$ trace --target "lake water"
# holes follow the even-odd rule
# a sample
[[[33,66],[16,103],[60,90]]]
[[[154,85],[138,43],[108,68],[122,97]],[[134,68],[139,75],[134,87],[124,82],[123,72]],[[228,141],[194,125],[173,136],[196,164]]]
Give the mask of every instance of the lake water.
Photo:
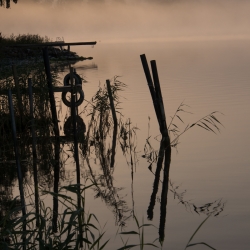
[[[1,18],[6,23],[1,28],[3,33],[41,33],[52,37],[63,36],[66,42],[75,41],[97,41],[97,45],[93,48],[87,46],[71,48],[80,55],[93,57],[92,61],[79,62],[74,66],[79,74],[87,81],[83,86],[86,100],[90,100],[100,84],[105,84],[106,79],[112,79],[116,74],[127,86],[121,98],[124,117],[130,118],[134,126],[138,127],[137,134],[137,153],[138,161],[134,175],[132,196],[131,170],[122,154],[118,152],[116,157],[114,173],[114,187],[123,189],[117,193],[127,202],[129,210],[133,208],[139,220],[148,223],[146,214],[152,191],[154,176],[148,169],[149,163],[142,157],[144,145],[148,134],[151,135],[151,142],[155,149],[159,149],[159,141],[153,139],[160,134],[149,91],[140,59],[140,54],[146,54],[148,61],[156,59],[165,108],[167,123],[182,102],[189,106],[184,108],[194,114],[182,113],[181,118],[189,125],[215,110],[222,112],[217,117],[224,126],[217,135],[195,126],[180,137],[178,152],[172,149],[170,180],[180,193],[186,191],[182,199],[191,205],[186,207],[172,192],[168,192],[167,217],[166,221],[164,249],[183,249],[192,234],[205,217],[202,213],[198,215],[194,210],[193,204],[198,207],[221,200],[220,208],[224,210],[218,215],[209,219],[194,238],[193,242],[205,242],[218,249],[234,249],[248,250],[250,245],[250,202],[249,187],[250,167],[249,148],[250,134],[248,130],[250,123],[249,107],[250,103],[250,43],[248,26],[250,19],[246,14],[250,6],[243,1],[239,4],[232,1],[226,5],[224,1],[207,5],[205,1],[197,4],[193,1],[189,4],[164,5],[160,6],[146,4],[139,7],[133,4],[127,5],[77,6],[69,6],[59,9],[41,5],[24,5],[19,3],[8,10],[0,9]],[[90,212],[95,213],[103,226],[107,221],[105,238],[111,238],[108,249],[116,249],[122,246],[119,236],[114,239],[117,228],[112,211],[99,199],[93,199],[94,192],[89,191],[87,195],[87,206]],[[154,211],[154,219],[150,222],[158,228],[160,213],[160,202],[157,202]],[[150,241],[158,237],[158,230],[154,228],[147,228],[145,238]],[[74,165],[67,164],[66,171],[74,179]],[[131,218],[127,223],[127,230],[136,229],[135,224]],[[48,8],[47,19],[43,18],[47,7]],[[148,117],[150,117],[150,131],[148,132]],[[178,126],[185,127],[179,120]],[[200,246],[196,249],[208,249]],[[50,29],[48,22],[53,22]],[[82,166],[83,173],[87,166]],[[157,196],[160,197],[160,188]]]

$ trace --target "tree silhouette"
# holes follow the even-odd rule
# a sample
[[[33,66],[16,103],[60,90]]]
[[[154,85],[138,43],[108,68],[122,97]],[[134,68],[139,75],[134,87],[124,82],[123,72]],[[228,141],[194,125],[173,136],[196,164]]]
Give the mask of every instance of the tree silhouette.
[[[5,7],[8,9],[9,7],[10,9],[10,2],[12,1],[8,0],[0,0],[0,6]],[[18,1],[19,0],[11,0],[16,4]]]

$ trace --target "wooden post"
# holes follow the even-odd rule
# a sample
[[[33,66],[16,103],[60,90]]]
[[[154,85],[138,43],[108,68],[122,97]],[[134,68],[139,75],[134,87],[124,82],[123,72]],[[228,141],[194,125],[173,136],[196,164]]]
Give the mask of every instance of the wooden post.
[[[9,108],[11,119],[11,126],[13,139],[16,162],[19,187],[21,201],[22,211],[23,218],[24,217],[26,216],[26,208],[24,195],[23,186],[22,175],[20,161],[18,149],[17,139],[16,132],[16,126],[15,121],[13,104],[12,97],[12,93],[10,89],[9,88],[8,95]],[[26,219],[24,219],[23,224],[23,235],[27,234],[26,233]],[[25,236],[22,237],[23,241],[23,250],[26,250],[26,245],[25,240],[26,242],[26,238]]]
[[[70,71],[71,91],[71,115],[73,119],[72,119],[74,142],[74,156],[76,164],[77,182],[77,201],[79,211],[81,208],[81,204],[80,179],[80,166],[79,161],[78,142],[77,138],[76,119],[76,109],[75,104],[77,92],[75,91],[75,87],[76,87],[73,83],[73,69],[74,68],[70,67]],[[80,246],[81,248],[83,247],[83,243],[82,238],[83,240],[82,223],[82,214],[80,213],[78,217],[79,229],[80,242]]]
[[[140,56],[144,71],[148,84],[148,85],[150,92],[154,107],[158,122],[160,121],[160,114],[158,105],[156,95],[154,86],[149,69],[147,61],[145,54],[140,55]]]
[[[117,130],[118,124],[116,114],[113,98],[112,92],[111,90],[110,81],[108,80],[106,80],[106,83],[109,97],[111,110],[114,124],[113,136],[112,145],[112,150],[111,161],[110,168],[113,168],[114,166],[115,158],[116,138],[117,140]]]
[[[75,105],[76,97],[75,86],[73,83],[73,69],[74,68],[70,67],[70,72],[71,90],[71,115],[73,119],[72,120],[73,131],[74,141],[74,156],[76,163],[77,181],[77,183],[80,187],[80,167],[79,160],[78,143],[77,136],[76,119],[76,109]]]
[[[48,54],[48,49],[46,46],[43,50],[43,55],[45,70],[47,78],[47,81],[49,93],[50,102],[52,117],[54,131],[55,137],[55,155],[54,176],[54,193],[58,195],[59,175],[59,167],[60,147],[60,142],[59,131],[57,115],[53,89],[51,72],[50,70],[50,66]],[[52,222],[53,228],[53,232],[57,232],[57,228],[58,210],[58,196],[54,194],[53,199],[53,217]]]
[[[159,230],[159,239],[162,243],[164,239],[164,233],[166,216],[167,208],[167,199],[169,178],[169,174],[171,159],[171,144],[168,132],[165,113],[163,100],[162,97],[159,79],[157,70],[156,61],[154,60],[151,61],[151,66],[153,75],[154,83],[152,81],[149,69],[147,63],[145,55],[141,55],[141,58],[145,74],[147,79],[154,105],[160,129],[162,136],[156,170],[154,184],[149,207],[147,213],[148,211],[148,218],[151,219],[153,218],[153,210],[154,208],[156,195],[158,190],[158,186],[160,178],[160,174],[162,167],[164,158],[165,159],[164,164],[162,192],[161,195],[161,204],[160,208],[161,214]]]
[[[22,95],[21,97],[19,82],[17,74],[16,67],[15,65],[12,65],[13,76],[15,85],[16,93],[18,104],[18,108],[21,122],[20,126],[22,126],[23,119],[23,115],[22,100]]]
[[[159,109],[159,120],[160,124],[161,132],[164,136],[168,136],[168,132],[167,128],[166,121],[165,113],[163,100],[161,90],[160,84],[158,76],[157,66],[156,65],[156,61],[154,60],[151,61],[151,66],[153,75],[155,91],[156,95],[157,102]]]
[[[15,65],[12,65],[13,77],[14,79],[16,96],[18,107],[17,107],[19,114],[20,117],[19,122],[17,126],[18,126],[18,130],[22,133],[24,120],[23,111],[22,96],[20,92],[20,89],[19,82],[17,74],[16,67]],[[20,144],[20,152],[22,155],[23,151],[23,147]],[[22,141],[19,143],[22,144]],[[13,95],[13,92],[12,93]]]
[[[39,221],[39,196],[38,187],[37,168],[37,157],[36,144],[35,125],[33,111],[34,111],[33,106],[33,98],[32,83],[32,79],[30,78],[28,78],[28,84],[29,96],[30,112],[31,126],[30,128],[32,136],[32,145],[33,163],[33,174],[34,182],[35,200],[36,218],[36,225],[38,228],[40,224]]]

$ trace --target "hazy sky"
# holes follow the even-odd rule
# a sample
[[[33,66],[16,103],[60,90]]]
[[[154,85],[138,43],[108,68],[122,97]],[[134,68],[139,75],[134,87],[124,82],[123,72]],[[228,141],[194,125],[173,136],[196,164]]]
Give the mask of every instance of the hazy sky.
[[[32,33],[44,35],[47,35],[53,39],[60,36],[68,40],[74,40],[78,38],[82,40],[121,41],[133,41],[143,39],[149,39],[153,40],[162,39],[197,39],[215,39],[229,37],[248,38],[250,35],[250,2],[242,0],[241,1],[229,0],[194,0],[178,1],[175,3],[162,6],[157,4],[143,3],[139,0],[135,1],[126,0],[127,4],[114,4],[102,5],[78,4],[82,0],[69,1],[61,0],[56,1],[64,4],[58,4],[48,5],[44,2],[52,2],[49,0],[44,0],[42,4],[34,3],[39,0],[20,0],[17,4],[11,3],[11,9],[0,8],[0,31],[4,34]]]

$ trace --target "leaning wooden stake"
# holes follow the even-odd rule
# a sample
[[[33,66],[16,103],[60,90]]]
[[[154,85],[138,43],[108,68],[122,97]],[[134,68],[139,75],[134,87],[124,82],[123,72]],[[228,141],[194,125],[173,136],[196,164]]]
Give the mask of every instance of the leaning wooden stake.
[[[155,110],[159,125],[162,136],[157,164],[156,174],[155,175],[154,188],[151,197],[150,204],[148,210],[148,215],[149,219],[153,219],[153,209],[155,204],[155,200],[158,188],[160,178],[160,174],[162,167],[163,161],[165,158],[164,164],[163,177],[163,181],[161,197],[161,205],[160,209],[161,213],[160,216],[159,239],[162,243],[164,240],[164,234],[167,208],[167,199],[169,178],[169,174],[171,159],[171,144],[167,126],[164,105],[162,97],[160,84],[157,70],[156,61],[154,60],[151,61],[151,66],[153,75],[154,83],[152,80],[146,58],[145,54],[141,55],[141,59],[146,77],[153,101]]]
[[[110,82],[109,80],[106,80],[106,83],[109,97],[111,110],[114,124],[113,137],[112,146],[112,150],[111,161],[110,168],[113,168],[114,166],[115,158],[115,154],[116,144],[117,134],[118,124],[116,114],[114,103],[113,97],[111,89]]]
[[[59,167],[60,147],[60,139],[57,115],[53,87],[52,83],[52,79],[48,54],[48,49],[46,46],[43,50],[43,55],[45,70],[47,78],[48,89],[49,91],[50,105],[52,116],[53,126],[55,137],[55,155],[54,176],[54,191],[55,195],[53,197],[53,219],[52,217],[53,232],[57,232],[57,228],[58,210],[58,198],[57,193],[58,195],[59,175]]]
[[[157,105],[159,110],[158,109],[159,115],[159,124],[161,132],[162,135],[168,137],[169,137],[168,132],[166,121],[166,119],[164,105],[162,97],[161,89],[159,80],[157,68],[155,59],[151,61],[151,66],[153,75],[154,83],[156,98]]]
[[[39,196],[38,187],[37,168],[37,159],[36,142],[37,142],[35,133],[35,129],[34,114],[33,115],[34,110],[33,105],[33,98],[32,83],[32,79],[30,78],[28,78],[28,87],[29,95],[30,113],[31,124],[30,128],[32,136],[32,145],[33,163],[33,175],[34,181],[35,199],[36,218],[36,225],[38,228],[40,224],[39,221]]]
[[[140,55],[140,56],[144,71],[148,84],[148,85],[150,92],[154,107],[158,122],[159,122],[160,118],[160,114],[157,100],[154,86],[153,82],[148,65],[147,60],[145,54]]]
[[[19,156],[17,140],[16,131],[16,125],[15,121],[13,104],[12,97],[12,93],[10,89],[9,88],[8,95],[9,108],[11,119],[11,124],[12,134],[13,138],[15,155],[16,161],[17,171],[19,187],[21,202],[22,210],[22,214],[24,219],[23,224],[23,238],[22,236],[23,242],[23,250],[26,250],[26,239],[25,235],[26,231],[26,218],[25,220],[26,214],[26,208],[24,194],[23,185],[21,168]]]

